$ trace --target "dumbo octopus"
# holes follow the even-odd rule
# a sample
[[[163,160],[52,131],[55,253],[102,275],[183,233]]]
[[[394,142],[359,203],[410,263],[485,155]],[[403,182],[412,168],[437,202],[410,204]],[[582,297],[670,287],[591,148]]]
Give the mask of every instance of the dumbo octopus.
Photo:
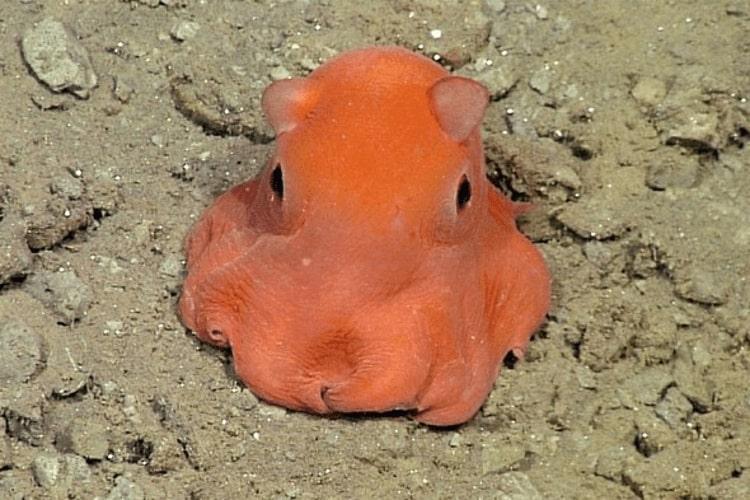
[[[540,253],[516,227],[515,219],[525,208],[506,199],[486,178],[480,127],[489,96],[484,86],[470,79],[453,75],[429,59],[400,48],[382,47],[347,52],[320,66],[307,77],[276,81],[265,90],[261,105],[277,136],[274,154],[258,176],[225,192],[202,216],[187,237],[187,274],[179,305],[182,320],[202,341],[231,349],[237,376],[263,400],[292,409],[318,413],[407,411],[419,422],[440,426],[460,424],[473,417],[487,397],[507,353],[521,357],[550,306],[550,276]]]

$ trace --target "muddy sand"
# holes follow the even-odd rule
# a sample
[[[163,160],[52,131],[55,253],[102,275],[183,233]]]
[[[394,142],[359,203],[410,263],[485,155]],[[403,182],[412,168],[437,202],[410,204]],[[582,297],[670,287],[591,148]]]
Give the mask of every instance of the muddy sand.
[[[750,4],[744,1],[549,1],[539,4],[515,0],[350,2],[198,0],[5,0],[0,9],[0,413],[0,498],[204,499],[235,498],[742,498],[750,498],[750,155]],[[218,193],[251,176],[264,164],[274,139],[259,110],[259,94],[271,80],[307,73],[342,50],[374,44],[396,44],[421,52],[459,73],[482,81],[493,93],[484,128],[490,178],[515,199],[532,201],[536,207],[520,224],[545,254],[554,276],[553,307],[522,361],[504,369],[491,396],[475,419],[460,427],[440,430],[419,425],[403,415],[329,418],[291,412],[261,403],[234,378],[229,353],[200,344],[179,322],[175,307],[184,273],[182,241],[190,226]]]

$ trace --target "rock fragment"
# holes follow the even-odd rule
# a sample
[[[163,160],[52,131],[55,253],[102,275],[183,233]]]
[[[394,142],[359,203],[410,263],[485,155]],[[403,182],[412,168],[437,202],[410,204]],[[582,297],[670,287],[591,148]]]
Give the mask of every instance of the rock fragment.
[[[540,20],[544,20],[548,19],[549,15],[548,11],[546,7],[540,4],[536,4],[532,6],[531,5],[527,6],[530,11]]]
[[[200,28],[200,24],[196,22],[183,20],[176,23],[171,29],[170,34],[174,40],[181,42],[193,38],[197,33]]]
[[[116,176],[113,176],[106,171],[96,170],[94,175],[87,179],[86,185],[88,194],[91,200],[91,205],[94,213],[98,213],[102,216],[109,216],[117,212],[119,206],[123,199]]]
[[[153,451],[149,457],[146,468],[150,474],[163,474],[178,470],[185,466],[184,457],[184,451],[176,439],[169,435],[161,437],[158,441],[154,443]]]
[[[690,112],[689,110],[679,113],[668,125],[665,140],[666,145],[678,145],[702,153],[702,152],[717,151],[722,146],[722,138],[719,131],[720,125],[719,117],[715,113],[707,112]]]
[[[12,464],[11,449],[10,445],[6,436],[6,424],[4,419],[0,419],[0,470],[3,470],[7,468]]]
[[[270,70],[269,76],[275,81],[288,79],[292,76],[288,69],[283,66],[276,66]]]
[[[738,1],[736,2],[732,2],[725,6],[725,10],[726,14],[730,16],[741,17],[746,17],[750,15],[750,10],[745,2]]]
[[[449,446],[452,448],[460,447],[463,442],[463,438],[460,433],[456,432],[454,432],[451,437],[449,441]]]
[[[741,476],[728,479],[720,482],[711,486],[708,491],[708,498],[725,498],[729,499],[750,498],[750,474],[744,472]]]
[[[63,452],[73,453],[89,460],[102,460],[107,454],[109,450],[109,443],[105,426],[99,422],[90,420],[85,422],[79,421],[74,421],[66,428],[56,436],[56,445],[57,449]]]
[[[597,457],[594,472],[595,475],[615,481],[621,480],[623,470],[627,467],[631,466],[637,460],[634,452],[629,448],[621,446],[613,446],[602,451]]]
[[[70,324],[81,319],[85,314],[90,304],[91,298],[90,288],[72,271],[54,272],[43,271],[33,275],[28,281],[28,290],[31,295],[44,304],[54,313],[62,324]]]
[[[92,219],[90,206],[79,201],[71,202],[58,195],[49,200],[46,209],[30,219],[26,237],[27,244],[33,250],[39,250],[52,247],[60,242],[73,232],[89,225]]]
[[[71,108],[73,104],[69,97],[55,94],[51,94],[48,92],[44,91],[44,93],[32,94],[31,100],[37,108],[43,111],[65,111]]]
[[[637,450],[644,456],[649,457],[664,450],[678,441],[678,436],[668,425],[651,412],[645,412],[636,414],[635,423],[636,429],[634,442]]]
[[[89,97],[91,90],[97,86],[98,80],[87,51],[79,42],[74,34],[62,23],[52,18],[45,18],[34,27],[27,30],[24,34],[21,41],[21,47],[24,59],[38,80],[42,82],[55,92],[69,91],[78,97],[85,99]]]
[[[670,162],[649,165],[647,172],[645,183],[651,189],[659,191],[671,188],[691,188],[697,185],[699,179],[698,175],[698,164],[688,160],[680,163]]]
[[[145,495],[142,488],[137,484],[123,476],[120,476],[115,479],[115,486],[111,489],[109,493],[105,498],[105,500],[145,500]]]
[[[656,405],[661,399],[668,387],[675,383],[672,375],[659,366],[656,366],[645,369],[628,380],[618,392],[621,401],[625,406],[633,408],[645,405],[650,406]]]
[[[542,500],[543,496],[539,492],[525,473],[513,471],[500,475],[498,489],[503,493],[498,498],[505,500]]]
[[[503,0],[484,0],[483,4],[486,10],[490,14],[496,14],[494,15],[501,14],[506,8],[506,2]]]
[[[728,299],[730,288],[730,282],[722,275],[713,270],[705,269],[695,266],[688,266],[688,267],[677,270],[675,278],[675,293],[681,298],[690,301],[706,305],[720,305],[725,303]]]
[[[118,76],[115,76],[114,79],[113,90],[113,94],[116,99],[120,102],[124,104],[130,101],[131,98],[135,91],[134,87],[127,81],[128,80]]]
[[[487,87],[493,100],[499,99],[508,94],[513,87],[517,84],[519,77],[513,73],[512,69],[505,67],[493,67],[473,76],[474,78]]]
[[[581,189],[582,183],[573,167],[573,160],[568,159],[569,155],[563,146],[551,140],[545,139],[533,143],[526,139],[498,135],[488,137],[486,148],[490,179],[503,179],[510,183],[510,188],[514,191],[528,196],[532,198],[538,196],[555,200],[565,201]]]
[[[546,94],[550,90],[551,84],[551,74],[549,70],[545,68],[543,68],[533,73],[529,80],[529,86],[538,93],[542,95]]]
[[[681,430],[685,428],[685,424],[693,411],[693,407],[689,400],[683,395],[677,387],[670,387],[667,391],[663,399],[655,406],[655,414],[674,430]]]
[[[673,370],[673,374],[677,387],[680,391],[689,401],[694,409],[699,412],[704,413],[709,411],[713,408],[716,390],[713,381],[705,376],[705,368],[693,358],[692,353],[693,347],[686,344],[681,344],[676,351],[676,357]]]
[[[653,455],[646,460],[637,461],[623,470],[623,480],[639,498],[672,498],[696,496],[706,498],[743,498],[743,496],[713,497],[707,494],[707,490],[715,478],[730,478],[737,464],[737,451],[732,448],[738,445],[731,440],[708,439],[697,442],[690,440],[682,440],[677,442],[660,452]]]
[[[667,93],[667,86],[663,81],[650,77],[644,77],[637,82],[630,92],[633,98],[641,104],[649,106],[656,106],[664,99]]]
[[[41,446],[46,430],[41,408],[45,398],[43,393],[25,389],[14,394],[9,398],[3,399],[4,393],[0,391],[0,412],[4,417],[7,428],[6,433],[11,437],[34,446]]]
[[[557,221],[580,237],[586,239],[605,240],[620,237],[628,228],[627,223],[621,218],[620,211],[605,199],[592,198],[567,206],[555,216]]]
[[[21,321],[16,319],[0,320],[0,347],[0,387],[7,387],[26,382],[33,377],[44,363],[43,341],[41,337],[27,325]]]
[[[23,220],[14,214],[11,213],[4,216],[0,215],[0,286],[6,283],[13,278],[26,274],[32,262],[33,258],[25,238],[26,226]]]
[[[518,445],[511,443],[498,443],[496,444],[489,444],[481,451],[482,471],[484,475],[507,472],[516,464],[524,459],[526,450]]]
[[[50,489],[57,483],[60,473],[60,462],[56,457],[44,456],[37,456],[32,463],[32,472],[35,480],[38,485],[45,489]]]
[[[81,198],[84,192],[83,183],[78,179],[72,176],[67,175],[63,175],[52,180],[50,187],[51,192],[69,200],[77,200]]]
[[[183,269],[183,265],[181,261],[177,256],[173,255],[168,255],[163,261],[159,268],[159,272],[163,275],[169,277],[178,277],[181,273]]]

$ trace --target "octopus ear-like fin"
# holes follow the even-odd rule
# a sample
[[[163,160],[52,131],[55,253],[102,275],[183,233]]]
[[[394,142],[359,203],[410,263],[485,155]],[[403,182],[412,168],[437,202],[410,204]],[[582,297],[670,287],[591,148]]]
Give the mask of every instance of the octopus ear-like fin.
[[[469,136],[480,124],[489,99],[488,91],[484,86],[474,80],[457,76],[448,76],[437,81],[428,91],[433,112],[444,132],[455,141],[460,143],[466,140]]]
[[[270,124],[278,135],[292,130],[302,122],[317,102],[317,94],[311,81],[306,78],[294,78],[275,81],[264,91],[261,101],[262,108]]]

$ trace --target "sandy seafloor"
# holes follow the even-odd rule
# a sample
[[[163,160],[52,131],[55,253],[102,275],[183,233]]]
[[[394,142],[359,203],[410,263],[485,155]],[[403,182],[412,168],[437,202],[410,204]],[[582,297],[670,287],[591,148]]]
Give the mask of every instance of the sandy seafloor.
[[[204,0],[3,0],[0,13],[0,416],[0,498],[214,499],[219,498],[750,498],[750,160],[750,4],[746,1],[434,1],[349,2]],[[175,307],[184,271],[182,241],[193,221],[220,191],[253,175],[268,157],[273,138],[259,111],[259,93],[274,78],[303,75],[342,50],[374,44],[397,44],[434,56],[460,74],[480,79],[494,94],[483,126],[490,175],[504,191],[537,207],[520,225],[545,254],[554,277],[553,306],[523,361],[503,371],[480,414],[463,426],[442,431],[419,425],[406,416],[331,418],[290,412],[259,402],[233,377],[230,354],[201,344],[180,325]],[[65,24],[89,56],[98,83],[84,100],[68,92],[53,93],[35,77],[21,52],[22,38],[33,45],[33,26],[47,17]]]

